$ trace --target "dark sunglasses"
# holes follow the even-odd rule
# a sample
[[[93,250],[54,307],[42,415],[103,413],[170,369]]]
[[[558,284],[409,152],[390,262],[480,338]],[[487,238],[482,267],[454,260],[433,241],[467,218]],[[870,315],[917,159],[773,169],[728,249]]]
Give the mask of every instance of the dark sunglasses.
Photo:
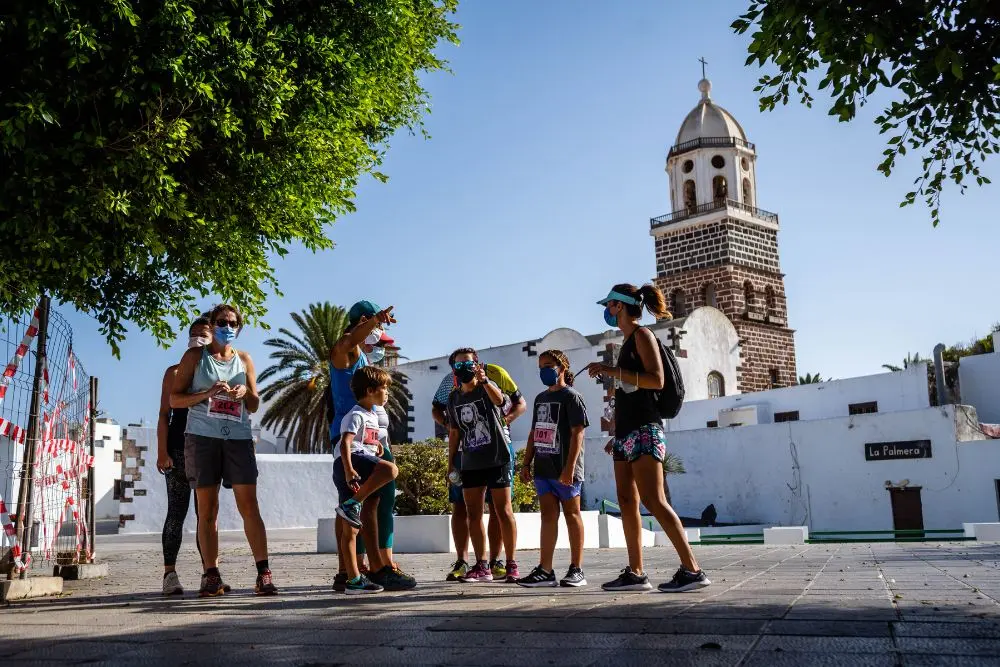
[[[471,360],[463,361],[454,363],[454,369],[458,370],[461,369],[472,369],[476,367],[476,362]]]
[[[238,322],[234,320],[217,319],[215,323],[217,327],[225,327],[238,328]]]

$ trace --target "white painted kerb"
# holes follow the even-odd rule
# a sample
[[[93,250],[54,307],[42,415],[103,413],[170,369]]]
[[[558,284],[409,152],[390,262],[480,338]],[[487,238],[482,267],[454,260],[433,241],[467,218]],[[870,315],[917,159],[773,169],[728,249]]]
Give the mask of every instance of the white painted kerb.
[[[1000,541],[1000,523],[963,523],[964,536],[974,538],[978,541]]]
[[[785,527],[765,528],[763,531],[765,545],[779,545],[804,544],[808,538],[809,530],[807,526],[797,526],[793,527]]]

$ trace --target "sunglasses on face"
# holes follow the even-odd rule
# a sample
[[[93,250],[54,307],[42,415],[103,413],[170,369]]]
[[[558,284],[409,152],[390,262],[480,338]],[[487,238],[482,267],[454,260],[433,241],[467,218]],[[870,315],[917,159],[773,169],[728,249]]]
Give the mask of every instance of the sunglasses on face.
[[[467,369],[471,370],[475,368],[477,362],[469,360],[470,361],[462,361],[454,363],[454,369],[457,370]]]
[[[234,320],[222,319],[217,319],[215,322],[216,326],[221,327],[225,327],[238,328],[238,322]]]

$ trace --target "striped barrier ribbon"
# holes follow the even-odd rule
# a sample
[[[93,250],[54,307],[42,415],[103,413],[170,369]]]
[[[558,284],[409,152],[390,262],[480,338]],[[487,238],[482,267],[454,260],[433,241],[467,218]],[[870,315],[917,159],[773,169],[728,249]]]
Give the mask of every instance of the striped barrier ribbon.
[[[0,379],[0,402],[2,402],[8,388],[11,379],[16,373],[33,340],[38,333],[39,325],[39,308],[36,308],[29,326],[24,335],[20,344],[16,349],[14,355],[8,363]]]

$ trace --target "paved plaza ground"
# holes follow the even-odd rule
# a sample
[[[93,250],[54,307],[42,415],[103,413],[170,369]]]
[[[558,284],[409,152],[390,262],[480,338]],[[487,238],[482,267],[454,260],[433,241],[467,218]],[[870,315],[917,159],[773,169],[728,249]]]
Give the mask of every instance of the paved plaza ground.
[[[416,591],[353,598],[331,592],[335,556],[315,554],[314,531],[277,531],[271,534],[271,564],[282,595],[261,599],[250,594],[255,571],[241,534],[224,535],[222,572],[234,591],[223,598],[197,599],[197,558],[189,538],[181,553],[181,580],[190,589],[183,598],[163,599],[159,594],[160,536],[106,536],[99,543],[99,560],[111,564],[110,578],[67,583],[63,597],[15,602],[0,611],[0,664],[236,664],[279,663],[305,665],[643,665],[1000,665],[1000,545],[969,543],[844,544],[789,547],[733,546],[696,547],[696,553],[715,584],[701,592],[685,594],[608,594],[599,588],[625,565],[624,550],[588,550],[584,567],[591,585],[583,589],[526,589],[504,584],[449,584],[441,581],[451,559],[446,555],[401,555],[398,560],[422,582]],[[669,578],[677,564],[670,548],[646,550],[647,566],[656,584]],[[524,552],[519,559],[524,571],[535,562],[538,552]],[[558,570],[565,570],[568,552],[557,552]]]

